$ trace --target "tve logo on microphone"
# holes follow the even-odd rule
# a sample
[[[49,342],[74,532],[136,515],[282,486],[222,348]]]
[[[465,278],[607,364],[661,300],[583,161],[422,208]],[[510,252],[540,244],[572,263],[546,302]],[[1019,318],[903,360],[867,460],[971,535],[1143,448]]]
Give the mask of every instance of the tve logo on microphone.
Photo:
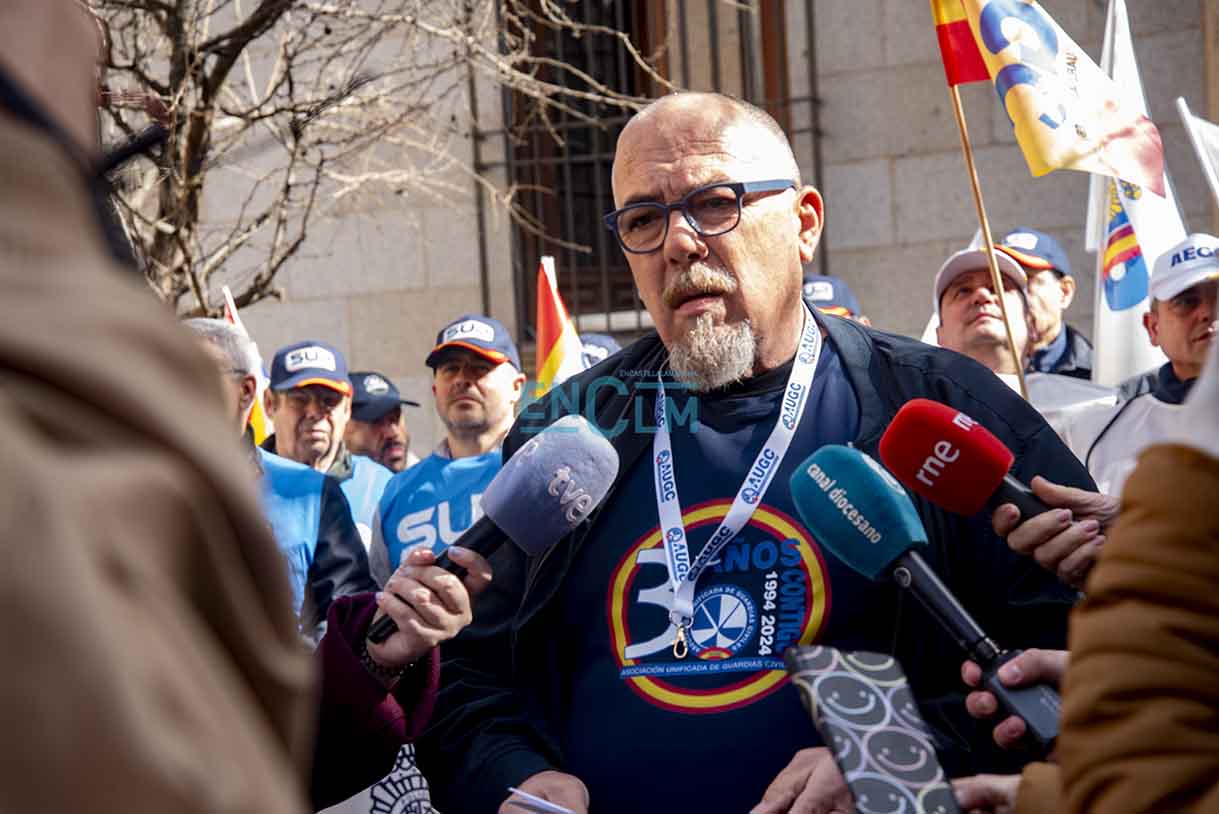
[[[565,518],[570,523],[574,525],[582,521],[592,509],[596,502],[586,489],[577,485],[572,475],[571,467],[563,466],[555,470],[554,474],[547,487],[547,492],[552,496],[559,498],[560,509],[566,508]]]

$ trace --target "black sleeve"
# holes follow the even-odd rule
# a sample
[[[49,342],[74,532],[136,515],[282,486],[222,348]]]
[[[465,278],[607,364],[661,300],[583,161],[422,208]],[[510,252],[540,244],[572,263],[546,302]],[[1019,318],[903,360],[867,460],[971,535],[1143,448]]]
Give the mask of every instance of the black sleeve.
[[[538,772],[557,767],[557,755],[548,747],[537,720],[528,713],[521,689],[534,660],[515,657],[513,624],[524,589],[527,558],[516,545],[503,545],[490,558],[494,580],[476,602],[473,623],[454,639],[440,646],[442,663],[437,701],[431,724],[417,742],[417,759],[430,784],[434,806],[448,814],[495,811],[507,795],[507,787],[520,785],[521,781]]]
[[[307,632],[319,629],[326,618],[332,601],[338,597],[378,590],[370,575],[367,553],[351,515],[349,504],[337,480],[327,475],[323,484],[317,544],[308,576],[308,594],[302,611],[301,628]]]

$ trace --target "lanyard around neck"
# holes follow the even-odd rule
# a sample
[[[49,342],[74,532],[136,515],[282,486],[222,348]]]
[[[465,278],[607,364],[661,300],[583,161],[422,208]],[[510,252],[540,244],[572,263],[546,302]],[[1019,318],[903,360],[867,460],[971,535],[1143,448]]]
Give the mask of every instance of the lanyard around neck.
[[[699,577],[748,522],[781,465],[806,407],[822,344],[819,327],[805,306],[801,337],[781,402],[779,418],[740,486],[729,511],[692,563],[676,482],[676,470],[667,418],[667,402],[662,378],[659,383],[655,412],[656,430],[653,442],[654,481],[662,539],[673,597],[669,618],[676,631],[672,652],[682,659],[688,651],[686,632],[693,620],[695,591]]]

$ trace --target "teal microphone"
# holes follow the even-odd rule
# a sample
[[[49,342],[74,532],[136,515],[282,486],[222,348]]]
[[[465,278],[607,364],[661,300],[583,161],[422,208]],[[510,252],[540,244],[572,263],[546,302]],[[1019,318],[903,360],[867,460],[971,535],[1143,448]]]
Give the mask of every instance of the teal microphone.
[[[852,569],[874,582],[891,578],[915,596],[983,671],[985,687],[996,695],[1001,707],[1025,720],[1031,739],[1048,752],[1057,736],[1061,699],[1052,687],[1041,684],[1013,689],[998,682],[997,669],[1021,651],[1003,651],[982,629],[917,552],[927,546],[927,535],[914,505],[900,483],[874,459],[858,450],[838,444],[823,446],[796,468],[790,480],[791,494],[800,517],[820,544]]]

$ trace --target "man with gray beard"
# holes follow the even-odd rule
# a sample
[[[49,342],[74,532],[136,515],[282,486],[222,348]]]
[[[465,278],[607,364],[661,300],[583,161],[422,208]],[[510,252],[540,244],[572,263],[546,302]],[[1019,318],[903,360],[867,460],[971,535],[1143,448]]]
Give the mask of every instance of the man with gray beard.
[[[876,457],[878,440],[899,406],[913,397],[934,397],[971,415],[1018,453],[1013,475],[1026,481],[1039,472],[1060,483],[1092,488],[1087,473],[1031,407],[973,360],[818,312],[801,298],[802,267],[813,260],[825,217],[821,194],[803,182],[786,136],[770,116],[751,105],[716,94],[682,93],[659,99],[633,117],[618,140],[613,169],[614,211],[606,215],[656,330],[522,413],[503,445],[505,458],[565,412],[593,419],[613,442],[621,461],[617,482],[599,510],[554,548],[534,559],[507,545],[492,558],[497,590],[481,599],[473,625],[452,643],[435,725],[419,749],[440,809],[447,812],[516,811],[509,785],[579,813],[628,811],[847,812],[852,806],[838,771],[786,681],[781,655],[787,647],[810,642],[895,653],[902,661],[954,774],[1011,765],[964,710],[959,651],[920,608],[901,604],[896,586],[871,582],[827,554],[800,522],[787,484],[798,463],[822,445],[851,443]],[[985,517],[957,518],[915,497],[930,538],[927,560],[988,631],[1007,646],[1062,647],[1074,592],[1004,544]]]

